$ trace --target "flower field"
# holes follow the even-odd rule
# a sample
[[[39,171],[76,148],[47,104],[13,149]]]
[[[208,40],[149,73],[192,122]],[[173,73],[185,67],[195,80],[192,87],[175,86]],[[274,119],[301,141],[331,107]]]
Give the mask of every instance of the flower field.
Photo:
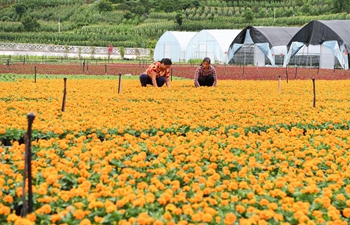
[[[98,79],[84,78],[75,80],[73,76],[67,79],[67,99],[65,112],[61,111],[63,87],[63,78],[39,78],[35,84],[32,79],[1,80],[0,103],[0,163],[0,224],[181,224],[345,224],[350,224],[350,98],[350,80],[316,80],[316,107],[313,107],[313,88],[311,80],[294,80],[282,83],[282,91],[278,93],[278,80],[219,80],[216,88],[194,88],[192,80],[173,80],[171,88],[141,88],[138,79],[123,79],[122,90],[118,95],[118,76],[108,76]],[[33,111],[36,116],[33,125],[32,152],[34,212],[22,219],[15,207],[21,204],[25,146],[21,140],[27,128],[26,114]]]

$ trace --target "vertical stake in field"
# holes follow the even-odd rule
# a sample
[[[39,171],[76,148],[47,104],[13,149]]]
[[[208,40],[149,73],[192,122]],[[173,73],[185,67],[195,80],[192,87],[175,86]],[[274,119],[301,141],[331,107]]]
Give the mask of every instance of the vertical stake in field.
[[[172,82],[173,69],[172,67],[170,71],[171,80]]]
[[[118,88],[118,95],[121,91],[121,85],[122,75],[123,74],[119,73],[119,77]]]
[[[64,82],[63,98],[62,105],[62,109],[61,109],[63,113],[65,110],[66,96],[66,84],[67,78],[63,78]]]
[[[282,93],[281,92],[281,75],[279,75],[278,78],[278,94]]]
[[[34,83],[36,83],[37,69],[35,65],[34,68]]]
[[[107,75],[107,65],[105,63],[105,75]]]
[[[296,65],[295,70],[295,80],[297,76],[297,69],[298,69]]]
[[[31,161],[32,155],[31,146],[32,126],[33,122],[35,118],[35,114],[32,112],[28,114],[27,113],[28,125],[27,131],[24,137],[26,149],[25,147],[25,165],[24,169],[22,197],[23,202],[22,215],[24,217],[26,217],[27,213],[29,213],[33,212],[33,202],[32,181],[32,174]],[[26,177],[28,177],[28,205],[27,205],[25,189],[26,185]]]
[[[313,106],[315,109],[316,105],[316,97],[315,82],[315,78],[312,78],[313,86]]]
[[[84,75],[85,65],[85,58],[82,64],[82,71]]]

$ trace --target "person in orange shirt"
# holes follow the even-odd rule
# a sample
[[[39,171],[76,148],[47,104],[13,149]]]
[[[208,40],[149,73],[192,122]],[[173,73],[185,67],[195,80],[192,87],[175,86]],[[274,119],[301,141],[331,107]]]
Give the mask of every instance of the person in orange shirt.
[[[164,58],[160,61],[158,61],[153,63],[149,66],[145,72],[140,75],[140,82],[142,87],[146,87],[148,83],[149,84],[155,87],[162,87],[166,82],[167,87],[170,87],[171,83],[170,76],[170,68],[172,64],[172,61],[168,58]]]

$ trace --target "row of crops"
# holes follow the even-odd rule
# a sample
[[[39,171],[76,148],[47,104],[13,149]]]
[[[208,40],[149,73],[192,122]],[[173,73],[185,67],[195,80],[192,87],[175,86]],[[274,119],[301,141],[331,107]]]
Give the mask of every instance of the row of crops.
[[[121,26],[105,24],[102,26],[98,25],[86,26],[77,29],[76,24],[68,21],[60,23],[60,33],[58,33],[58,23],[50,21],[39,21],[43,32],[39,33],[33,32],[27,32],[23,33],[23,25],[19,22],[0,22],[1,41],[8,42],[37,43],[46,43],[64,45],[68,44],[79,45],[87,45],[106,46],[109,42],[115,46],[133,47],[137,46],[146,47],[148,41],[141,37],[160,37],[166,30],[176,30],[180,27],[174,20],[152,19],[146,19],[146,22],[133,28],[126,25]],[[320,16],[286,17],[274,19],[275,18],[263,18],[252,23],[246,20],[242,17],[211,17],[205,14],[201,16],[197,15],[190,19],[184,19],[180,29],[189,31],[193,30],[212,29],[237,29],[256,24],[262,26],[296,26],[307,23],[315,19],[322,19],[326,20],[333,19],[349,19],[349,15],[344,14],[332,14]]]
[[[87,2],[84,0],[0,0],[0,4],[4,5],[8,5],[18,3],[28,3],[42,5],[68,5],[79,4],[83,4]]]
[[[23,33],[10,33],[2,31],[0,33],[3,41],[19,43],[30,43],[49,44],[66,45],[91,46],[106,46],[111,43],[113,46],[117,46],[132,47],[139,44],[133,41],[140,40],[140,44],[142,42],[141,36],[136,39],[131,36],[125,35],[111,35],[100,37],[99,34],[81,35],[77,34],[71,35],[72,34],[54,33],[42,33],[38,34],[34,32],[28,33],[29,32]]]
[[[304,14],[306,9],[310,15],[319,15],[329,13],[329,6],[325,5],[321,5],[323,6],[304,9],[303,7],[297,7],[293,6],[281,7],[259,6],[254,6],[250,8],[255,14],[255,18],[263,18],[276,16],[277,17],[282,17],[296,15],[300,15]],[[233,17],[237,16],[241,16],[245,14],[248,8],[238,7],[211,7],[205,6],[207,7],[189,8],[183,11],[186,17],[191,19],[196,16],[213,16],[217,17],[228,16]],[[162,17],[162,13],[158,13],[158,18]]]

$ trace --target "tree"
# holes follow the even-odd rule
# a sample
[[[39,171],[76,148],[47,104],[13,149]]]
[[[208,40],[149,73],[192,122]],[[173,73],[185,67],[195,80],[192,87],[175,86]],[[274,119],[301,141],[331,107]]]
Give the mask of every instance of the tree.
[[[40,28],[40,24],[35,20],[36,19],[30,16],[31,15],[27,15],[23,17],[21,21],[23,25],[25,31],[35,31],[39,29]]]
[[[181,28],[183,20],[183,16],[181,12],[178,12],[175,17],[176,18],[176,22],[177,22],[179,26],[179,30],[181,30]]]
[[[244,15],[245,21],[248,22],[252,22],[254,19],[254,14],[251,9],[247,9]]]
[[[126,12],[124,15],[124,18],[128,20],[132,18],[133,16],[134,15],[130,12]]]
[[[100,12],[105,12],[114,10],[113,9],[113,7],[111,3],[106,1],[100,1],[98,4],[98,8]]]
[[[27,8],[25,4],[19,3],[17,4],[15,4],[15,10],[17,14],[21,17],[26,13]]]
[[[121,59],[123,59],[125,54],[125,50],[123,46],[121,47],[120,48],[120,53]]]

